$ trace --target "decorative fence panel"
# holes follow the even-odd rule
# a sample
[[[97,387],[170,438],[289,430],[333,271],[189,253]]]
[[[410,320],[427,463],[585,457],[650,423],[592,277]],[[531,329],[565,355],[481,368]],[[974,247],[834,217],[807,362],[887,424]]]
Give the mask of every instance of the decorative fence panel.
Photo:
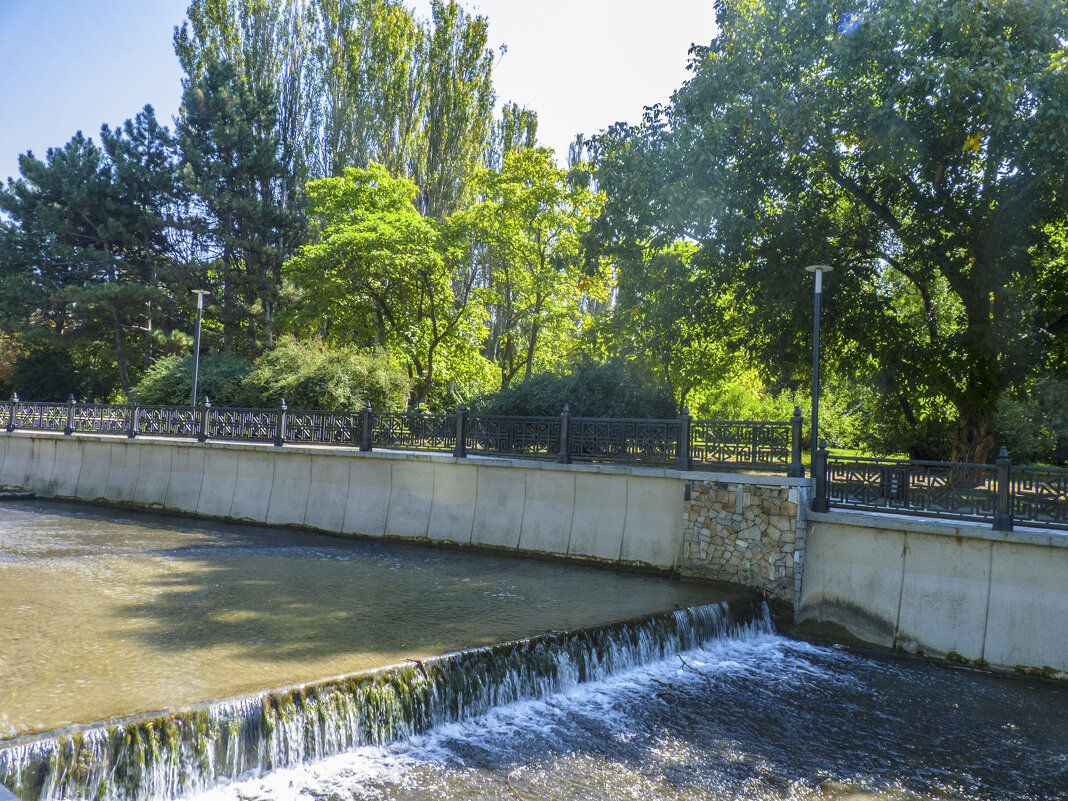
[[[1010,469],[1010,501],[1013,518],[1033,525],[1068,529],[1068,469],[1014,466]]]
[[[719,467],[743,465],[752,469],[764,468],[783,471],[789,466],[792,456],[791,442],[792,432],[790,423],[750,421],[714,421],[695,421],[691,424],[690,443],[692,464],[707,467]]]
[[[522,417],[471,415],[467,417],[465,438],[467,451],[472,454],[518,456],[526,458],[556,458],[559,452],[561,417]]]
[[[130,425],[130,418],[134,407],[130,406],[99,404],[75,404],[73,408],[73,431],[84,433],[113,434],[128,434]],[[51,430],[64,430],[62,425],[58,429]]]
[[[275,442],[280,414],[280,410],[270,410],[210,407],[209,411],[207,433],[210,439]]]
[[[140,435],[168,437],[192,438],[197,435],[200,423],[200,411],[191,407],[153,406],[139,406],[136,432]]]
[[[372,417],[371,442],[374,447],[439,451],[452,451],[456,443],[456,415],[409,413],[383,413],[375,412]]]
[[[301,410],[287,412],[286,427],[286,441],[301,444],[320,444],[354,446],[360,446],[362,434],[362,413],[342,411],[323,411]]]
[[[15,406],[14,428],[43,431],[63,431],[67,423],[68,405],[59,403],[28,403],[20,402]]]
[[[969,520],[988,520],[993,518],[997,505],[997,468],[990,465],[864,458],[829,459],[827,465],[828,500],[836,507],[878,510],[904,514],[917,514]]]
[[[572,460],[620,462],[663,465],[677,463],[678,455],[680,420],[571,418],[569,422],[568,441],[568,453]]]

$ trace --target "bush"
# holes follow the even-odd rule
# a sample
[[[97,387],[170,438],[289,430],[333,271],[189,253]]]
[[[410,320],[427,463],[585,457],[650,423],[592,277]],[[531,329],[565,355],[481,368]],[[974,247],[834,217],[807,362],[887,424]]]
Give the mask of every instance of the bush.
[[[610,363],[579,367],[566,374],[543,374],[534,376],[499,392],[484,396],[472,404],[474,410],[487,414],[527,416],[558,416],[566,404],[573,416],[592,417],[673,418],[678,414],[671,389],[658,384],[652,377],[631,366]]]
[[[213,405],[224,406],[248,406],[249,396],[245,383],[254,366],[248,359],[218,353],[211,353],[201,357],[198,376],[197,403],[202,403],[205,396],[209,397]],[[130,392],[131,400],[137,403],[152,405],[189,405],[193,371],[193,354],[169,356],[156,362],[145,374],[141,381]]]
[[[392,362],[384,350],[369,352],[352,346],[332,348],[318,341],[298,341],[290,336],[280,340],[277,346],[260,357],[245,383],[252,405],[265,408],[277,406],[284,397],[288,407],[298,409],[351,410],[362,408],[368,400],[376,410],[390,411],[404,408],[410,389],[410,383],[405,373]]]
[[[198,403],[207,395],[214,405],[260,408],[276,407],[284,397],[288,407],[295,409],[352,410],[361,408],[368,399],[376,409],[391,410],[403,408],[409,391],[408,377],[381,351],[369,353],[354,347],[330,348],[317,341],[300,341],[287,337],[281,339],[276,347],[253,361],[217,353],[201,357],[198,384]],[[131,393],[131,399],[142,404],[187,405],[190,399],[193,357],[188,355],[166,357],[155,364]]]

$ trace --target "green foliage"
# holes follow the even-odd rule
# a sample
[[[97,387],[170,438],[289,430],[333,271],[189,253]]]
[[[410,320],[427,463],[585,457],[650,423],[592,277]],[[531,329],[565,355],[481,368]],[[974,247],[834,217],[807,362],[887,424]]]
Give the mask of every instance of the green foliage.
[[[412,405],[421,405],[459,373],[473,371],[464,364],[481,359],[477,353],[482,327],[472,296],[474,274],[455,228],[422,215],[412,203],[418,190],[412,181],[393,177],[379,164],[362,171],[348,167],[342,176],[308,183],[308,215],[317,237],[286,265],[286,274],[306,294],[295,313],[297,323],[327,331],[330,341],[383,346],[405,367],[413,379]]]
[[[253,363],[248,359],[216,352],[203,355],[200,360],[198,378],[198,405],[206,395],[215,406],[251,406],[252,396],[247,385],[247,380],[253,369]],[[137,403],[149,405],[189,405],[194,361],[191,354],[169,356],[156,362],[145,374],[141,381],[131,390],[130,399]]]
[[[471,405],[473,409],[486,414],[537,416],[558,416],[567,404],[573,416],[596,417],[623,417],[665,419],[677,416],[671,389],[660,384],[651,376],[632,365],[610,363],[581,366],[567,373],[535,375],[498,392],[479,399]]]
[[[16,357],[11,378],[12,389],[19,394],[21,398],[28,400],[54,402],[66,401],[71,394],[80,399],[83,397],[83,383],[77,373],[74,362],[68,350],[45,346],[38,346]]]
[[[1068,465],[1068,381],[1047,378],[1039,381],[1026,393],[1018,395],[1008,394],[1002,396],[994,419],[996,444],[1007,448],[1014,462],[1023,464],[1042,463]]]
[[[361,409],[368,400],[377,410],[390,411],[404,409],[410,389],[409,379],[382,350],[368,352],[349,345],[332,349],[320,341],[299,341],[291,337],[284,337],[275,348],[260,356],[245,382],[252,395],[249,402],[258,407],[276,407],[283,398],[291,409],[352,410]]]
[[[0,321],[6,329],[33,337],[51,336],[61,350],[92,341],[109,343],[122,390],[128,389],[136,363],[151,355],[151,338],[146,336],[168,301],[158,282],[168,254],[165,207],[173,198],[171,140],[167,129],[159,125],[150,106],[117,130],[101,129],[102,150],[79,132],[62,148],[49,149],[43,162],[28,153],[20,157],[21,178],[0,189],[0,210],[8,214],[12,223],[0,226]]]
[[[300,341],[290,337],[282,337],[276,347],[254,360],[214,352],[201,358],[198,382],[198,404],[206,394],[216,406],[273,408],[285,399],[287,406],[294,409],[358,410],[369,400],[377,410],[396,410],[404,407],[409,389],[407,377],[382,351],[365,352],[353,347],[330,348],[320,341]],[[164,358],[153,366],[130,394],[137,403],[185,405],[189,403],[193,363],[191,354]]]
[[[586,270],[584,238],[599,211],[601,198],[585,186],[577,168],[570,173],[556,168],[547,149],[514,149],[504,154],[501,171],[482,170],[477,183],[482,200],[452,219],[475,241],[475,253],[480,262],[482,295],[491,330],[483,351],[499,370],[502,388],[519,375],[528,380],[534,372],[552,370],[568,356],[576,330],[583,328],[591,306],[608,299],[609,279],[605,266],[598,263]]]
[[[431,20],[419,19],[398,0],[192,0],[187,22],[174,31],[175,52],[191,80],[201,80],[211,62],[228,61],[254,93],[271,97],[279,114],[273,127],[281,159],[292,179],[289,189],[290,203],[307,179],[339,176],[346,167],[382,163],[392,174],[409,177],[418,185],[418,206],[425,215],[442,219],[465,205],[470,196],[470,180],[490,150],[492,114],[495,98],[491,80],[493,53],[487,47],[488,20],[468,13],[455,1],[431,0]]]
[[[297,221],[285,204],[284,167],[278,159],[278,145],[274,132],[276,112],[272,95],[245,82],[229,62],[208,61],[202,76],[185,82],[177,141],[182,155],[181,176],[184,187],[197,198],[195,217],[187,222],[199,235],[199,257],[205,267],[204,279],[220,304],[224,352],[256,354],[273,343],[285,245],[295,239]]]
[[[719,34],[709,47],[693,50],[693,79],[639,128],[616,127],[594,142],[598,183],[610,196],[598,233],[604,247],[614,252],[690,238],[702,243],[695,261],[706,275],[706,292],[727,298],[734,315],[706,317],[707,336],[740,344],[774,376],[797,383],[810,357],[811,299],[801,268],[808,263],[832,264],[825,288],[825,357],[838,372],[884,389],[910,427],[922,418],[924,408],[951,403],[960,422],[953,454],[964,461],[984,460],[993,442],[991,418],[1003,391],[1032,381],[1068,327],[1058,327],[1039,254],[1050,248],[1051,229],[1065,222],[1068,173],[1062,168],[1068,153],[1068,65],[1063,55],[1068,25],[1065,3],[878,0],[861,8],[841,0],[718,4]]]

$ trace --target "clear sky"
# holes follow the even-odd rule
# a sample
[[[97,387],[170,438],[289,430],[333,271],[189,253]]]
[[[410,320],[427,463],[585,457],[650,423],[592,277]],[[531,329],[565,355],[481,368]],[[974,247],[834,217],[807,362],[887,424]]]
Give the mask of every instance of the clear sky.
[[[188,0],[0,0],[0,181],[17,174],[17,155],[31,149],[40,158],[49,147],[62,145],[79,129],[98,142],[101,124],[117,125],[151,103],[163,122],[177,114],[181,74],[171,43],[173,28],[182,21]],[[620,120],[638,121],[644,106],[665,101],[686,78],[687,50],[692,42],[709,43],[715,30],[712,0],[471,0],[463,5],[490,18],[490,46],[509,45],[495,72],[495,85],[502,101],[514,100],[538,111],[540,142],[554,148],[562,162],[575,132],[594,133]],[[429,0],[408,0],[420,15],[428,15]]]

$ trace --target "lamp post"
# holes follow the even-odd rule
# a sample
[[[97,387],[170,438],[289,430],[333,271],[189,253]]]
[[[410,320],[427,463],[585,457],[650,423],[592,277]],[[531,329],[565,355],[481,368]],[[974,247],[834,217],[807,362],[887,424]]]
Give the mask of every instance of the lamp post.
[[[820,364],[819,360],[820,350],[820,317],[822,293],[822,273],[832,271],[832,267],[825,265],[809,265],[804,270],[815,274],[813,353],[812,385],[811,440],[811,450],[813,458],[813,465],[815,469],[815,458],[820,441],[819,436],[819,418]],[[815,505],[821,505],[821,499],[817,497],[814,501],[813,511],[828,511],[825,509],[817,509]]]
[[[201,334],[201,326],[203,302],[204,296],[211,294],[208,290],[197,289],[192,292],[197,295],[197,310],[194,351],[194,365],[192,382],[191,401],[191,407],[196,407],[198,377]]]

